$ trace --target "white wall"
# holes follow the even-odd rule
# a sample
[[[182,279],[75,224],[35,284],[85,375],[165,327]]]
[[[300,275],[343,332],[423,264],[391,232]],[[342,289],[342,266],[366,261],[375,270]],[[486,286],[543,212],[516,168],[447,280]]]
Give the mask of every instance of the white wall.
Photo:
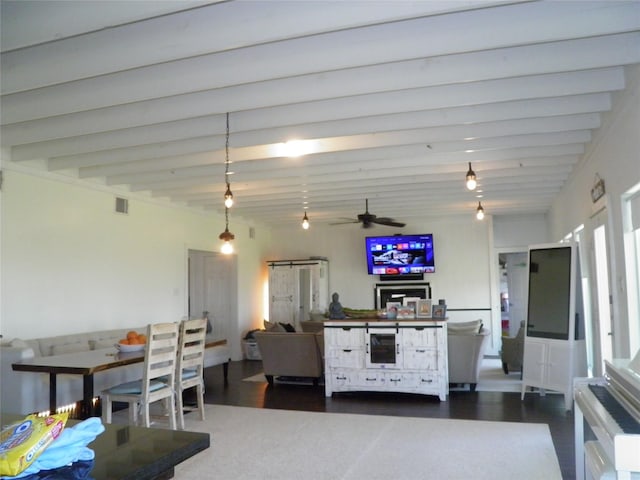
[[[581,224],[588,226],[594,207],[589,196],[597,175],[605,181],[608,214],[610,219],[611,231],[606,232],[611,240],[612,262],[612,294],[614,298],[614,342],[614,357],[629,357],[628,338],[628,327],[625,278],[626,278],[621,214],[622,210],[621,195],[640,181],[640,66],[626,71],[627,90],[614,97],[614,109],[606,115],[602,127],[594,133],[593,141],[581,164],[576,168],[567,184],[554,201],[549,216],[549,226],[551,238],[557,240]]]
[[[425,275],[425,280],[431,284],[433,299],[445,298],[450,308],[488,308],[490,304],[489,265],[489,237],[490,221],[477,221],[473,215],[468,216],[432,217],[425,219],[412,219],[408,221],[408,226],[402,230],[379,226],[369,229],[363,229],[358,225],[353,224],[336,226],[314,225],[306,232],[300,228],[280,229],[272,234],[272,241],[268,251],[269,260],[308,258],[310,256],[326,256],[329,260],[330,292],[338,291],[342,305],[353,308],[374,308],[374,288],[380,277],[367,274],[364,237],[368,236],[389,235],[401,232],[405,234],[424,233],[433,233],[434,240],[436,273]]]
[[[129,199],[129,216],[114,213],[115,194],[105,189],[92,189],[70,182],[61,182],[45,176],[22,173],[5,162],[2,192],[2,232],[1,253],[2,280],[1,333],[6,338],[31,338],[104,329],[144,325],[151,322],[177,321],[187,312],[187,249],[219,251],[219,234],[224,228],[224,219],[219,215],[199,213],[126,195]],[[239,295],[237,329],[230,341],[234,358],[241,358],[240,337],[252,318],[261,315],[261,293],[258,289],[263,245],[268,241],[268,234],[256,228],[256,240],[249,239],[249,226],[231,217],[230,229],[236,234],[235,246],[238,257],[238,291]]]
[[[545,214],[532,214],[528,215],[511,215],[494,217],[493,222],[494,242],[494,246],[501,251],[513,250],[527,251],[527,247],[532,244],[546,243],[552,240],[548,237],[547,218]]]

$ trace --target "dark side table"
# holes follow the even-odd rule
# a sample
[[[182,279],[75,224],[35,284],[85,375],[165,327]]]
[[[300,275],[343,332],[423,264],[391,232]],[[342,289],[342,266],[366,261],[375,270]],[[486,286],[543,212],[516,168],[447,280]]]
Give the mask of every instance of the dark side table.
[[[93,462],[76,462],[72,468],[66,467],[56,470],[42,471],[31,476],[22,477],[26,480],[50,479],[63,480],[77,478],[90,478],[94,480],[161,480],[174,478],[174,466],[210,447],[210,434],[195,432],[112,424],[104,424],[106,430],[88,445],[96,454]],[[0,415],[2,426],[18,421],[23,418],[15,415]],[[66,426],[70,427],[80,421],[69,419]],[[79,476],[80,471],[89,475]]]

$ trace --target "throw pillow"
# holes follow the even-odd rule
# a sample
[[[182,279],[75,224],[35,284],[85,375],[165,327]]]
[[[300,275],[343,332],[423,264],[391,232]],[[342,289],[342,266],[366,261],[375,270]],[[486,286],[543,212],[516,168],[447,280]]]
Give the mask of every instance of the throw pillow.
[[[447,327],[449,332],[453,334],[475,334],[479,333],[482,328],[482,322],[479,318],[478,320],[467,321],[463,322],[449,322]]]
[[[275,322],[271,322],[264,320],[264,327],[267,332],[285,332],[285,330],[279,323]]]
[[[287,323],[286,324],[281,322],[280,321],[280,325],[283,327],[286,332],[295,332],[295,329],[291,324]]]

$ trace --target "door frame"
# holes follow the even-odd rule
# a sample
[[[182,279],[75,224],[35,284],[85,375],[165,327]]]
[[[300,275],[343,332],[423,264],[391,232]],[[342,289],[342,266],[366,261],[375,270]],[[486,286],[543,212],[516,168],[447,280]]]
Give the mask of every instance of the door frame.
[[[528,254],[528,245],[523,246],[497,247],[492,248],[490,263],[489,267],[490,271],[491,285],[490,291],[491,297],[491,332],[490,337],[491,341],[489,347],[486,351],[485,355],[499,355],[500,350],[502,343],[501,304],[500,299],[500,279],[499,258],[500,254],[517,253],[524,253]]]

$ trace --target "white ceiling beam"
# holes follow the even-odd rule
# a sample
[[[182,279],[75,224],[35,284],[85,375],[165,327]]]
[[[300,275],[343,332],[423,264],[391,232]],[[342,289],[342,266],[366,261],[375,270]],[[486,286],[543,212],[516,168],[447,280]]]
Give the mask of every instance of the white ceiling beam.
[[[459,151],[494,150],[504,148],[523,147],[537,145],[554,145],[587,142],[592,138],[589,130],[580,130],[555,133],[523,134],[501,137],[475,138],[467,141],[445,140],[441,142],[429,142],[435,152]],[[380,146],[414,144],[424,144],[425,132],[418,130],[395,132],[390,134],[360,135],[347,138],[323,139],[317,141],[319,145],[318,152],[327,152],[337,150],[367,148],[374,146]],[[107,184],[114,185],[126,183],[145,184],[161,183],[181,178],[198,177],[215,174],[220,171],[219,165],[206,165],[197,167],[191,167],[183,169],[177,168],[167,172],[114,175],[107,178]],[[248,152],[247,158],[268,158],[274,156],[270,152],[271,146],[260,146],[234,150],[234,158],[241,157],[244,151]],[[256,174],[263,177],[270,176],[267,172],[262,171]],[[250,177],[251,173],[245,173],[240,181]],[[282,176],[282,172],[272,172],[272,176]],[[304,170],[296,169],[300,175],[304,175]],[[255,152],[260,153],[254,157]]]
[[[503,103],[524,98],[546,98],[550,100],[562,95],[574,96],[584,93],[602,92],[624,88],[624,76],[622,68],[616,68],[506,79],[383,93],[266,108],[234,113],[230,116],[234,144],[242,145],[237,137],[240,133],[249,130],[287,125],[294,126],[312,123],[337,121],[347,118],[358,118],[370,115],[378,115],[404,111],[422,111],[485,104]],[[125,146],[139,145],[158,141],[158,137],[164,133],[163,141],[171,140],[173,136],[190,138],[204,132],[212,136],[224,133],[224,114],[187,119],[173,123],[160,123],[154,118],[152,126],[124,128],[97,135],[98,147],[107,148],[118,148],[119,136],[125,138]],[[79,127],[74,115],[32,122],[1,128],[2,135],[6,142],[17,144],[28,142],[43,142],[58,137],[70,137],[69,142],[81,141],[85,129]],[[610,109],[610,102],[602,97],[586,97],[582,100],[591,100],[598,103],[595,110]],[[103,120],[95,120],[99,122],[90,128],[111,128]],[[21,155],[18,149],[18,160],[27,159],[36,152]],[[454,111],[440,113],[440,117],[445,121],[449,114],[456,115]],[[462,119],[472,109],[468,108],[455,117]],[[202,125],[199,132],[193,125],[200,121]],[[89,143],[96,140],[91,135],[87,135]],[[110,110],[102,112],[103,117],[109,115]],[[46,156],[56,156],[55,150]],[[523,104],[523,111],[531,105]],[[163,131],[165,124],[170,132]]]
[[[506,2],[469,1],[443,2],[398,2],[391,5],[384,2],[337,2],[328,8],[325,2],[227,2],[211,5],[206,2],[120,2],[117,9],[109,2],[74,2],[72,9],[66,10],[63,2],[38,2],[39,7],[23,11],[31,2],[3,2],[3,12],[11,16],[12,21],[5,24],[9,32],[2,32],[3,50],[23,47],[16,51],[6,53],[1,67],[8,70],[2,86],[3,94],[56,84],[162,63],[287,39],[399,20],[487,6]],[[26,34],[18,28],[29,20],[33,29],[37,20],[38,42],[57,40],[48,44],[29,47],[14,39]],[[43,31],[64,13],[75,20],[63,26],[65,32],[45,35]],[[157,17],[148,19],[130,10],[144,9],[141,14]],[[49,15],[46,23],[42,15]]]
[[[542,118],[535,118],[442,127],[434,127],[423,129],[421,135],[430,146],[439,142],[453,141],[465,137],[479,138],[500,137],[510,135],[545,133],[556,133],[562,131],[593,129],[600,127],[600,119],[598,114],[581,114]],[[112,160],[105,155],[114,153],[110,151],[103,154],[84,155],[80,158],[72,157],[52,159],[50,169],[62,166],[66,168],[82,166],[90,161],[100,162],[101,166],[80,169],[80,178],[126,174],[139,174],[165,171],[169,170],[175,176],[176,166],[175,156],[171,160],[174,164],[169,168],[163,167],[162,160],[149,160],[144,162],[145,169],[135,167],[138,162],[118,163],[110,161],[105,166],[105,160]],[[272,160],[263,159],[259,161],[252,160],[238,161],[234,160],[233,172],[245,172],[252,167],[246,164],[249,162],[260,170],[272,170],[276,164],[291,165],[292,159],[276,158]],[[202,159],[201,166],[209,167],[223,163],[225,158],[221,150],[197,157]],[[344,126],[331,132],[336,134],[340,131],[347,135],[357,132],[376,132],[376,128],[369,122],[363,122],[370,125],[366,128],[350,129]],[[382,124],[391,126],[395,129],[411,125],[420,126],[420,121],[405,122],[389,120]],[[180,162],[180,169],[190,168],[197,169],[198,166]],[[171,147],[158,145],[158,150],[164,147],[163,153],[171,152]],[[237,158],[233,149],[230,158]],[[317,156],[310,156],[311,162]],[[377,133],[382,133],[381,126]],[[301,161],[306,161],[304,156]]]
[[[331,130],[357,127],[361,129],[374,127],[376,121],[384,129],[386,125],[411,122],[414,127],[427,127],[474,123],[532,117],[554,116],[593,112],[604,112],[611,108],[610,95],[605,93],[583,94],[586,83],[578,76],[573,84],[582,86],[563,98],[556,97],[494,103],[433,110],[420,110],[401,112],[404,105],[396,103],[383,114],[357,118],[350,114],[348,107],[342,106],[340,113],[342,119],[326,122],[320,118],[314,123],[299,123],[295,125],[281,125],[284,118],[288,122],[296,120],[283,111],[285,118],[275,112],[261,127],[262,132],[268,131],[283,137],[312,138],[327,136]],[[154,125],[33,143],[14,146],[11,153],[13,161],[20,161],[46,157],[58,157],[90,153],[102,150],[122,148],[204,136],[209,136],[222,143],[223,137],[218,133],[222,130],[223,114]],[[233,146],[247,145],[248,136],[233,128]],[[313,109],[311,105],[300,104],[298,108],[290,108],[292,114],[301,111],[307,112],[307,118]],[[610,84],[596,87],[600,92],[617,86]],[[619,88],[623,87],[622,69],[616,69],[619,74]],[[284,130],[279,135],[275,129]],[[233,121],[239,116],[234,114]]]
[[[158,92],[149,97],[149,72],[140,72],[141,94],[137,94],[128,81],[115,74],[2,97],[2,121],[3,125],[74,113],[85,112],[106,107],[131,110],[135,107],[154,105],[154,113],[178,102],[183,110],[190,107],[191,111],[188,116],[201,115],[339,97],[349,95],[465,82],[471,77],[477,81],[517,76],[619,66],[640,61],[640,53],[637,48],[639,32],[619,35],[564,41],[556,43],[514,47],[416,60],[396,61],[386,64],[378,62],[371,66],[355,67],[310,74],[299,74],[284,78],[285,72],[278,71],[275,78],[243,83],[241,78],[236,80],[236,86],[208,85],[190,92]],[[175,65],[173,84],[190,84],[190,80],[184,78],[184,66]],[[233,68],[207,63],[207,70],[214,72],[230,68],[235,76],[240,75]],[[170,116],[167,112],[166,116],[160,115],[156,122],[186,118],[176,111]],[[103,83],[95,85],[78,84],[90,81]],[[162,73],[153,74],[152,78],[164,78]],[[249,62],[252,72],[259,69]],[[366,86],[361,84],[361,78],[367,78]]]

